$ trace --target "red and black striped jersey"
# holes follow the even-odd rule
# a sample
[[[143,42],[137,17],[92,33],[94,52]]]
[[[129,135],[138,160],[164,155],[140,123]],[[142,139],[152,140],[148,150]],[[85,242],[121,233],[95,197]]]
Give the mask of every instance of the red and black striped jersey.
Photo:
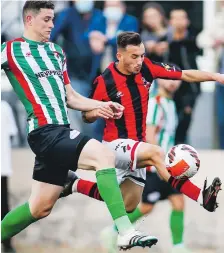
[[[120,138],[128,138],[139,141],[145,141],[146,129],[146,119],[148,106],[149,92],[152,81],[157,78],[170,79],[180,79],[182,74],[180,69],[177,66],[170,64],[151,62],[148,58],[145,58],[141,69],[140,73],[131,75],[123,75],[116,67],[116,63],[114,62],[110,64],[103,73],[102,75],[98,76],[94,82],[92,91],[90,98],[102,101],[111,101],[121,103],[125,108],[124,113],[121,119],[116,120],[112,119],[106,120],[106,124],[104,130],[104,135],[103,139],[106,141],[111,141]]]

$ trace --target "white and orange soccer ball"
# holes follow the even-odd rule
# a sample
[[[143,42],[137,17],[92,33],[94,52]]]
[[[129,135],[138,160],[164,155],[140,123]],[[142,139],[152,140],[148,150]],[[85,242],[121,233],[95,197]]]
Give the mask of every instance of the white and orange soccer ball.
[[[198,153],[192,146],[184,144],[178,144],[180,145],[173,146],[166,155],[166,161],[165,159],[167,169],[170,174],[176,179],[187,178],[193,177],[198,171],[200,166],[200,160],[198,154]]]

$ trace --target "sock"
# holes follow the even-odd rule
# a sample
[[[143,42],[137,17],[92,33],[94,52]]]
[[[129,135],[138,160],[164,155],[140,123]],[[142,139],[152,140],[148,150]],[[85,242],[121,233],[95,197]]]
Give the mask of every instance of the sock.
[[[177,211],[173,210],[170,217],[170,226],[172,237],[173,244],[175,247],[175,245],[183,243],[183,239],[184,225],[184,212],[182,211]]]
[[[127,213],[128,216],[131,223],[133,223],[137,221],[139,219],[144,216],[143,212],[142,214],[139,208],[137,207],[133,212]]]
[[[133,227],[126,213],[126,212],[122,196],[117,180],[116,173],[114,168],[110,168],[112,169],[106,169],[97,171],[96,173],[97,183],[100,194],[104,200],[119,232],[119,233],[123,234],[129,230],[133,229]]]
[[[98,188],[97,183],[81,179],[79,179],[77,185],[77,192],[88,196],[95,199],[102,201],[103,201],[103,200],[99,192]]]
[[[200,195],[201,189],[199,188],[195,185],[188,179],[175,179],[175,178],[171,176],[168,181],[171,185],[171,186],[187,196],[193,200],[198,201],[198,199]]]
[[[2,221],[1,224],[1,240],[3,241],[17,234],[24,229],[34,222],[38,220],[31,215],[28,202],[26,202],[26,203],[14,209],[8,213]]]

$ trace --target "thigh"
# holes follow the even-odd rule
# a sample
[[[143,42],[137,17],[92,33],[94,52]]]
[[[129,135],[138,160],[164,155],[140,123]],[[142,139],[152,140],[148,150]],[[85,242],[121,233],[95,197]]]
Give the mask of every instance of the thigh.
[[[143,190],[144,187],[138,184],[137,184],[128,178],[124,180],[120,185],[121,192],[122,194],[126,209],[128,212],[133,211],[137,206],[140,203]]]
[[[78,163],[78,167],[79,169],[90,170],[97,170],[109,168],[114,168],[115,166],[115,161],[113,152],[108,148],[104,145],[98,141],[94,139],[91,139],[85,146],[82,150],[82,151],[79,157]]]
[[[115,155],[115,164],[116,168],[122,169],[125,170],[135,171],[137,167],[137,155],[139,148],[142,144],[142,142],[140,142],[130,139],[116,139],[116,140],[109,142],[104,142],[106,141],[102,142],[113,151]]]

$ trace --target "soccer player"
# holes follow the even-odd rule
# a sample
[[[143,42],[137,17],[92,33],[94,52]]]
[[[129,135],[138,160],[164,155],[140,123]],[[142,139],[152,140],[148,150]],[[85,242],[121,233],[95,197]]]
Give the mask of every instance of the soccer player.
[[[155,237],[136,231],[127,216],[123,200],[116,177],[114,155],[112,151],[99,142],[69,128],[69,120],[67,114],[67,106],[75,110],[86,111],[94,110],[96,117],[109,118],[121,118],[124,107],[114,102],[102,102],[86,98],[75,92],[71,87],[67,72],[65,55],[63,51],[58,45],[48,42],[53,25],[54,11],[54,5],[52,1],[26,1],[23,9],[24,31],[23,37],[2,44],[2,65],[15,91],[24,105],[28,115],[28,142],[36,156],[34,168],[31,194],[28,202],[14,209],[6,215],[1,224],[1,240],[3,241],[15,235],[36,221],[49,215],[63,188],[69,169],[76,171],[77,167],[87,170],[95,170],[99,191],[105,201],[119,232],[117,245],[122,248],[130,248],[136,246],[151,246],[158,241]]]
[[[104,73],[97,78],[94,83],[94,88],[91,97],[101,101],[112,101],[120,103],[125,107],[124,113],[119,120],[107,119],[104,131],[103,143],[115,152],[116,160],[117,176],[129,218],[133,222],[141,215],[136,208],[140,201],[145,182],[146,166],[154,166],[161,178],[168,182],[171,186],[195,201],[199,202],[208,211],[213,212],[217,207],[216,199],[221,186],[221,182],[219,178],[215,178],[210,186],[206,188],[206,180],[203,189],[202,189],[192,183],[189,179],[177,180],[168,173],[165,163],[163,150],[157,145],[146,143],[146,120],[148,104],[149,90],[152,81],[157,78],[183,80],[188,82],[217,81],[224,84],[224,74],[212,73],[196,70],[185,70],[181,71],[177,66],[170,64],[152,62],[148,58],[144,57],[145,49],[139,34],[131,32],[121,32],[117,38],[117,57],[118,61],[111,63]],[[65,196],[74,192],[79,192],[94,198],[102,200],[104,198],[99,194],[96,183],[77,178],[75,174],[70,173],[66,186],[60,197]],[[83,117],[86,122],[93,122],[97,119],[96,110],[92,110],[84,113]]]

